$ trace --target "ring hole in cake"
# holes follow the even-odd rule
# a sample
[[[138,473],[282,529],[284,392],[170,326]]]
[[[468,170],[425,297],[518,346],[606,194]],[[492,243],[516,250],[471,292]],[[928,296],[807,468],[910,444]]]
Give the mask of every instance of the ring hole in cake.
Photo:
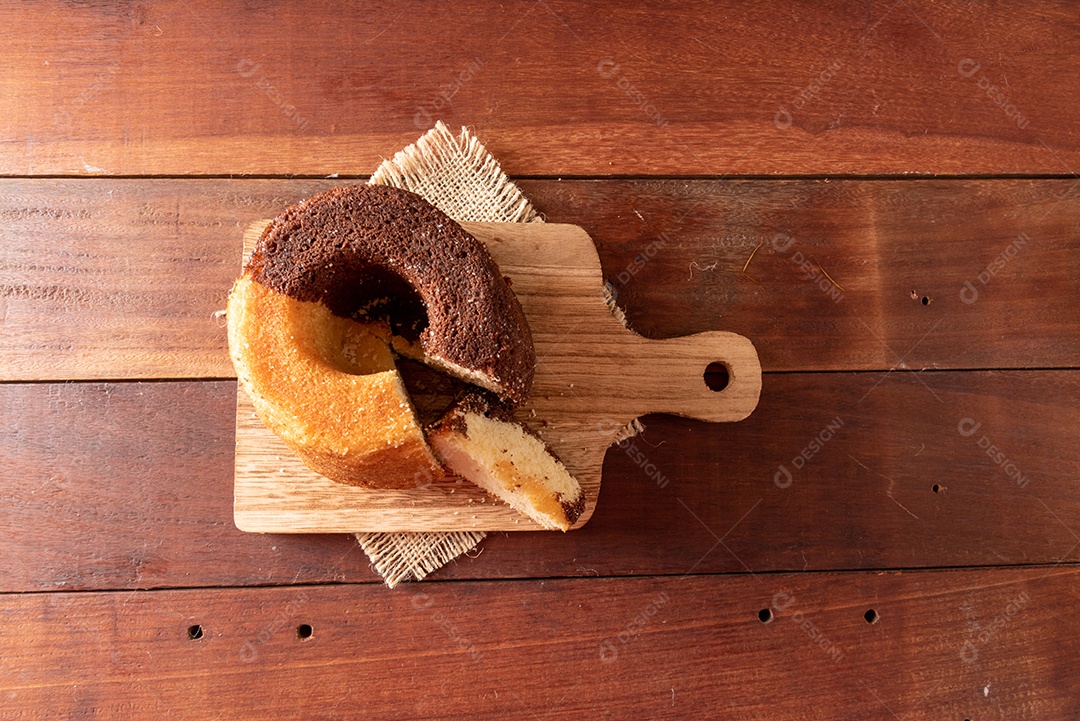
[[[720,392],[726,389],[730,384],[731,379],[729,367],[724,362],[717,361],[709,364],[705,370],[704,379],[706,386],[711,390],[715,392]]]
[[[360,322],[378,322],[386,325],[392,334],[410,343],[418,342],[423,332],[428,326],[428,316],[423,302],[418,293],[400,275],[378,268],[370,268],[364,277],[349,284],[340,291],[341,310],[337,314],[349,317]]]

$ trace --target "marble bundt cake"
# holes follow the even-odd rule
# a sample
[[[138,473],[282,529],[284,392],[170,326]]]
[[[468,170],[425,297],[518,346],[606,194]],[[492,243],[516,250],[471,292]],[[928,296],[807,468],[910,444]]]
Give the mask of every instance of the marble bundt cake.
[[[291,447],[310,468],[338,482],[380,488],[412,487],[442,476],[442,466],[429,449],[392,356],[391,346],[438,369],[493,392],[510,405],[525,400],[533,380],[535,354],[528,326],[518,302],[483,245],[438,209],[411,192],[383,186],[358,185],[336,188],[290,207],[266,228],[230,295],[227,312],[230,351],[240,381],[262,421]]]

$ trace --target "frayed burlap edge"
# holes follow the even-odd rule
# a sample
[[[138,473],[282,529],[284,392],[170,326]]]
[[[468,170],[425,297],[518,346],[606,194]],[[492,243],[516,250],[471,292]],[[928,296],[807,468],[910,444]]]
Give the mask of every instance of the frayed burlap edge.
[[[535,210],[516,185],[509,180],[496,160],[466,127],[457,138],[441,120],[435,126],[416,142],[382,163],[370,179],[370,183],[398,187],[417,193],[459,222],[532,222],[540,220]]]
[[[605,281],[603,289],[603,296],[605,303],[610,311],[621,324],[628,329],[632,330],[624,312],[617,304],[616,294],[612,285],[609,281]]]
[[[417,193],[456,220],[467,222],[543,222],[532,205],[517,186],[509,180],[496,160],[466,127],[456,137],[442,121],[438,121],[434,128],[390,159],[384,161],[372,176],[368,183],[398,187]],[[482,530],[461,532],[357,533],[356,538],[375,568],[391,589],[404,580],[420,580],[452,560],[476,547],[487,535]],[[635,420],[617,434],[613,442],[617,443],[644,430],[641,423]],[[626,320],[609,289],[605,288],[605,299],[615,315],[625,326]]]
[[[369,557],[376,570],[384,579],[391,589],[401,581],[410,579],[421,580],[430,573],[477,546],[487,535],[483,532],[462,531],[458,532],[374,533],[357,533],[356,537],[362,548]]]

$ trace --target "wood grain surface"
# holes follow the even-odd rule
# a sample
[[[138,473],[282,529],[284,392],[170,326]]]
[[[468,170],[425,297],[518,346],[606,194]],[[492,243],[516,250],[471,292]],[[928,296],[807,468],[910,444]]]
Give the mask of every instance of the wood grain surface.
[[[607,453],[598,511],[587,526],[570,534],[493,534],[484,541],[481,559],[462,558],[434,575],[444,579],[683,574],[698,558],[697,573],[1016,565],[1080,561],[1080,500],[1075,492],[1080,421],[1075,403],[1080,387],[1076,372],[1027,372],[766,374],[759,407],[746,421],[712,425],[665,416],[648,416],[644,435]],[[363,554],[346,537],[242,534],[232,525],[233,429],[236,387],[234,382],[1,384],[0,473],[7,510],[0,522],[0,591],[226,586],[374,580]],[[961,435],[960,422],[968,418],[982,426],[968,436]],[[1004,464],[987,454],[991,445],[1008,459]],[[1022,475],[1010,478],[1008,463]]]
[[[138,2],[43,2],[0,5],[0,431],[0,718],[389,718],[1074,719],[1080,716],[1077,657],[1080,550],[1079,456],[1080,251],[1080,17],[1066,0],[1013,4],[923,0],[823,3],[512,0],[506,3]],[[385,590],[351,535],[242,534],[231,522],[236,388],[221,316],[248,223],[335,184],[358,181],[437,120],[472,127],[549,222],[578,224],[594,239],[603,274],[635,331],[656,340],[721,329],[751,338],[765,371],[759,408],[743,422],[719,425],[653,414],[641,436],[606,453],[601,500],[589,525],[570,534],[498,533],[421,584]]]
[[[724,329],[752,338],[765,370],[871,370],[895,368],[973,368],[1074,367],[1080,348],[1080,271],[1072,260],[1080,250],[1080,205],[1073,180],[792,181],[526,181],[521,185],[549,221],[580,224],[595,241],[603,269],[633,327],[648,337],[663,338]],[[235,180],[0,180],[0,380],[232,377],[221,311],[239,263],[243,230],[253,219],[274,216],[289,204],[343,181]]]
[[[8,174],[295,174],[366,173],[439,119],[473,126],[510,173],[518,175],[637,175],[997,173],[1073,174],[1080,165],[1080,113],[1066,79],[1080,72],[1080,34],[1073,6],[1063,0],[989,6],[956,0],[786,5],[726,3],[605,2],[580,6],[560,0],[432,4],[232,3],[193,0],[159,3],[12,4],[0,12],[0,96],[19,101],[0,121],[0,172]]]
[[[900,718],[904,719],[1073,718],[1080,712],[1080,677],[1073,671],[1080,648],[1080,622],[1073,609],[1080,600],[1080,571],[1053,567],[916,573],[779,575],[426,584],[392,592],[372,585],[147,592],[21,594],[0,597],[0,618],[12,632],[0,635],[0,719],[67,718],[236,717],[290,719],[331,718],[704,718],[743,719]]]
[[[485,246],[513,288],[527,319],[536,351],[536,372],[527,402],[515,411],[518,420],[531,428],[557,456],[582,487],[585,508],[573,528],[584,526],[593,514],[600,488],[604,455],[614,438],[632,421],[648,413],[664,412],[704,421],[733,422],[747,418],[757,404],[761,386],[761,367],[752,343],[743,336],[717,331],[664,340],[648,340],[628,330],[606,304],[601,266],[592,239],[578,226],[552,223],[466,223],[462,226]],[[415,489],[369,489],[337,483],[308,468],[277,435],[261,422],[250,397],[240,388],[237,403],[234,521],[243,531],[268,533],[482,531],[530,531],[543,527],[502,503],[496,503],[479,487],[451,475]],[[245,258],[249,257],[269,221],[255,221],[245,233]],[[712,390],[705,375],[712,364],[721,364],[727,371],[727,384]]]

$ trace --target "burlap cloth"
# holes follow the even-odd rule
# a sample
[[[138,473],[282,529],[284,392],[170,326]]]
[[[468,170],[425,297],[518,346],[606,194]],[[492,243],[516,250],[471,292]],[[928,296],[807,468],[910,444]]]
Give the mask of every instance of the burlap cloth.
[[[371,184],[390,185],[415,192],[458,221],[475,222],[543,222],[517,186],[508,179],[493,156],[465,127],[457,137],[440,121],[416,142],[382,163],[370,180]],[[476,547],[487,534],[481,531],[456,532],[356,533],[357,539],[377,571],[391,588],[408,579],[420,580],[443,565]]]

